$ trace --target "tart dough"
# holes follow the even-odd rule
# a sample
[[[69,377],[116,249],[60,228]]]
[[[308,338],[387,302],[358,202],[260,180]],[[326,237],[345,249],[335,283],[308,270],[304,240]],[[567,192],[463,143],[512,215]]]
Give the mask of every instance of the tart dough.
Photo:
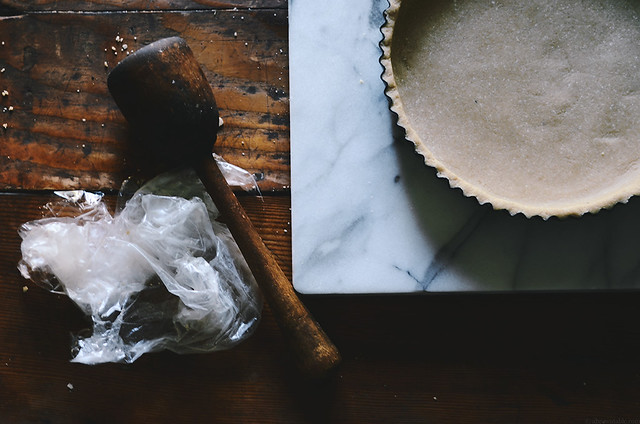
[[[427,163],[467,195],[511,213],[542,217],[580,215],[624,202],[640,191],[640,10],[638,2],[581,0],[495,0],[464,0],[450,1],[392,0],[383,29],[383,78],[398,121]]]

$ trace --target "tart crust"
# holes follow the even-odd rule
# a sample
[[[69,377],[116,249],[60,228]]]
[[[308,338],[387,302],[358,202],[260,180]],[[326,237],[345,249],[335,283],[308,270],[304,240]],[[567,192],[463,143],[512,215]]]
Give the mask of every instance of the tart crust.
[[[424,31],[406,30],[403,25],[413,25],[428,21],[414,18],[421,14],[438,13],[424,6],[434,2],[415,0],[390,0],[390,5],[386,12],[386,23],[382,28],[383,37],[381,62],[384,68],[382,78],[386,84],[386,93],[391,101],[390,109],[398,115],[398,125],[404,128],[408,140],[414,143],[416,151],[423,156],[426,164],[436,169],[439,177],[448,179],[451,187],[461,189],[464,195],[476,198],[480,204],[490,203],[496,209],[504,209],[513,215],[520,213],[528,217],[539,216],[543,218],[573,216],[596,212],[620,202],[626,203],[630,197],[640,193],[640,116],[631,113],[640,109],[640,78],[632,78],[631,82],[618,78],[630,93],[622,101],[626,110],[615,116],[617,127],[608,129],[608,133],[596,137],[589,135],[583,140],[573,134],[583,134],[582,126],[569,129],[552,136],[552,141],[544,141],[549,124],[542,121],[538,127],[528,127],[512,139],[504,134],[488,137],[491,132],[486,127],[476,132],[472,131],[465,141],[464,131],[448,131],[460,121],[474,129],[478,126],[472,120],[499,122],[513,121],[509,130],[522,127],[515,118],[507,118],[494,111],[501,107],[498,103],[487,102],[496,116],[473,112],[483,106],[483,99],[471,100],[476,104],[453,115],[452,123],[437,124],[435,118],[423,120],[422,115],[438,116],[431,109],[445,109],[439,100],[422,104],[422,98],[443,97],[442,92],[430,92],[431,88],[424,88],[425,92],[417,97],[415,78],[421,77],[426,68],[421,65],[413,68],[405,64],[412,61],[408,46],[415,42],[406,38]],[[578,68],[561,77],[562,82],[571,77],[579,78],[573,83],[588,84],[587,77]],[[611,118],[611,112],[601,114],[596,107],[596,116],[585,115],[583,121]],[[571,95],[558,89],[548,91],[550,96]],[[522,137],[531,131],[540,136],[532,141]],[[456,102],[463,102],[466,92],[451,97]],[[567,111],[554,111],[560,121],[567,115]],[[572,112],[580,106],[579,102],[566,106]],[[630,124],[619,120],[626,115],[630,116]],[[431,46],[420,45],[420,51],[427,51]],[[612,108],[622,108],[617,102]],[[635,92],[637,87],[639,93],[636,101]],[[440,1],[440,8],[448,6]],[[636,33],[640,39],[640,27]]]

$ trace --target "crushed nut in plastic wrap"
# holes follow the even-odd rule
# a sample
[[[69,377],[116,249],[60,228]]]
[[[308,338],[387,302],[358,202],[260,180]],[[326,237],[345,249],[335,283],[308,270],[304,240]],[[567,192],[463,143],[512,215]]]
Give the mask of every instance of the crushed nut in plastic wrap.
[[[192,170],[160,175],[139,189],[129,198],[127,189],[121,190],[116,214],[112,216],[99,195],[82,191],[58,192],[62,199],[47,208],[53,216],[23,224],[20,229],[22,257],[19,268],[23,276],[50,290],[68,295],[92,321],[92,334],[87,337],[76,335],[72,343],[72,361],[90,364],[109,362],[132,362],[145,353],[166,349],[179,353],[206,352],[230,348],[248,337],[256,328],[261,312],[261,298],[254,279],[226,226],[215,220],[218,211]]]

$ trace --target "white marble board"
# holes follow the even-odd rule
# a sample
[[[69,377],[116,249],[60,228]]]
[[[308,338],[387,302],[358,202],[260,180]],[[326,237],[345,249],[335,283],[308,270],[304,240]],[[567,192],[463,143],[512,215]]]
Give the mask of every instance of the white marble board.
[[[598,214],[562,220],[527,219],[483,206],[452,189],[425,165],[397,128],[384,93],[379,45],[387,0],[329,0],[322,2],[307,0],[289,0],[292,228],[293,284],[299,292],[308,294],[339,293],[472,292],[527,290],[591,290],[636,289],[640,286],[640,200],[634,198],[629,203]]]

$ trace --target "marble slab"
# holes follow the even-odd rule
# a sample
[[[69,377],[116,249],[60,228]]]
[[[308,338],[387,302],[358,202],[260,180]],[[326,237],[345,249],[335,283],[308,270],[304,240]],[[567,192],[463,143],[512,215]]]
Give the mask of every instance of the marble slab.
[[[309,294],[340,293],[476,292],[636,289],[640,287],[640,202],[637,198],[599,214],[561,220],[527,219],[483,206],[453,189],[422,161],[396,126],[385,98],[379,45],[387,0],[316,1],[308,0],[289,0],[290,39],[291,161],[293,283],[298,292]]]

